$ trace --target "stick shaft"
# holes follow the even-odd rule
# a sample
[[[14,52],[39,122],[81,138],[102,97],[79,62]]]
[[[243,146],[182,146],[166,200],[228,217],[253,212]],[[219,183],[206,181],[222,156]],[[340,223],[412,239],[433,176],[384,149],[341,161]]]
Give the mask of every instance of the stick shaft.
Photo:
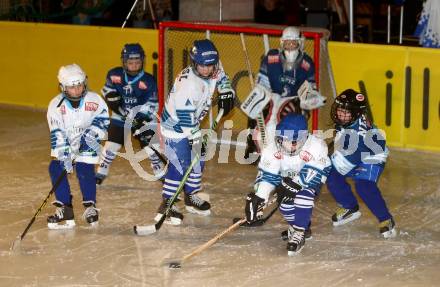
[[[243,51],[245,55],[246,67],[247,65],[248,74],[252,90],[254,88],[255,84],[253,76],[250,62],[244,37],[244,33],[240,33],[240,35]],[[262,112],[260,112],[257,117],[256,122],[257,120],[257,125],[260,131],[262,142],[264,147],[266,142],[264,117],[263,116]]]
[[[190,165],[186,171],[176,191],[172,197],[170,198],[170,202],[166,210],[159,220],[155,225],[156,231],[159,230],[162,225],[175,202],[178,196],[182,190],[186,181],[194,166],[196,165],[200,158],[200,154],[196,153]],[[202,146],[206,146],[206,145],[212,134],[216,128],[224,112],[222,108],[218,114],[209,131],[203,138]]]
[[[37,210],[36,212],[23,232],[20,236],[20,240],[22,240],[25,236],[30,228],[34,222],[36,218],[41,211],[47,203],[47,202],[52,194],[53,194],[60,184],[63,179],[66,175],[67,174],[66,170],[63,170],[63,171],[51,189],[49,193],[46,197],[43,202]]]

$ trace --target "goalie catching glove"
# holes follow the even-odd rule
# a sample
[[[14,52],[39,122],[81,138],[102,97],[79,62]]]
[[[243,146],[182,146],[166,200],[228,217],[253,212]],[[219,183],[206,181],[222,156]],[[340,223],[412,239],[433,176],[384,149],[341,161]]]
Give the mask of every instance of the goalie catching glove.
[[[223,116],[226,116],[234,107],[234,94],[235,94],[233,90],[227,90],[220,92],[218,96],[218,110],[219,112],[221,108],[222,109],[224,110]]]
[[[301,109],[306,110],[311,110],[319,108],[325,105],[326,102],[326,98],[319,93],[312,85],[312,84],[307,81],[305,81],[300,87],[298,90],[298,94],[300,101],[300,105]]]

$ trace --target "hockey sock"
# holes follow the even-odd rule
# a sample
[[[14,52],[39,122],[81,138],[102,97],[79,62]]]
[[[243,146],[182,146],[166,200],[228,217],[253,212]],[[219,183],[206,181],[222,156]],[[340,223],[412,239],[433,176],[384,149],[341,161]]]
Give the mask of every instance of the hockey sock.
[[[70,186],[68,182],[67,176],[64,176],[55,192],[55,196],[57,200],[66,205],[70,205],[71,203],[71,199]],[[64,169],[63,163],[57,160],[52,160],[50,163],[49,168],[49,172],[52,183],[53,186],[63,171]]]
[[[391,214],[390,214],[385,202],[378,187],[376,182],[369,181],[365,180],[355,180],[355,186],[357,191],[359,195],[373,214],[375,215],[377,219],[381,222],[386,220],[392,218]]]

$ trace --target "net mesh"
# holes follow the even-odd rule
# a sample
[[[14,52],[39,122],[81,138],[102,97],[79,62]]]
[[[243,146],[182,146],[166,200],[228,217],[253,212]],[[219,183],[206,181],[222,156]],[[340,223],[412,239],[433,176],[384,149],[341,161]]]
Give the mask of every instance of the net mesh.
[[[241,40],[240,34],[243,33],[252,72],[254,79],[258,72],[261,60],[265,53],[267,48],[272,49],[279,48],[280,42],[279,38],[284,27],[277,26],[242,24],[227,24],[217,25],[198,23],[190,23],[191,27],[172,26],[175,24],[167,22],[166,27],[161,26],[161,36],[163,47],[163,60],[159,63],[163,70],[163,91],[159,91],[162,98],[169,93],[175,78],[181,70],[190,64],[189,52],[195,40],[207,38],[213,41],[219,52],[221,62],[226,72],[230,78],[238,99],[237,104],[245,100],[251,90],[251,85],[248,74],[246,59]],[[306,38],[304,45],[304,51],[314,60],[319,72],[316,76],[319,83],[320,92],[330,100],[326,102],[331,103],[336,94],[327,46],[329,31],[324,29],[306,29],[300,28]],[[237,132],[247,128],[247,116],[237,107],[227,118],[233,120],[233,131]],[[330,103],[320,109],[317,124],[319,129],[327,129],[330,123],[329,119]],[[315,54],[315,47],[319,47],[319,51]],[[176,26],[183,23],[175,23]],[[263,35],[267,35],[266,41]]]

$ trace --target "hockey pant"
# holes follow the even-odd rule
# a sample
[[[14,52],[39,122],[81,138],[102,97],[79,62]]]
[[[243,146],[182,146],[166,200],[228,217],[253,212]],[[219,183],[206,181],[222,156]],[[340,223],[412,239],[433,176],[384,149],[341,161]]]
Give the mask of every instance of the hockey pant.
[[[183,177],[190,165],[194,155],[191,151],[191,146],[187,138],[181,139],[165,139],[165,154],[169,160],[169,164],[167,172],[165,175],[162,193],[163,198],[170,198],[175,194]],[[198,161],[191,171],[184,185],[184,192],[188,194],[192,194],[201,190],[201,179],[205,163],[203,159],[204,155],[202,153],[202,159]]]
[[[75,166],[76,174],[79,184],[83,199],[83,203],[91,202],[96,203],[96,184],[95,175],[94,164],[90,164],[81,162],[77,162]],[[70,187],[67,176],[65,176],[58,187],[55,191],[56,200],[61,202],[66,205],[72,205],[72,199]],[[49,172],[51,179],[53,186],[57,180],[62,173],[64,169],[63,162],[56,160],[51,160],[49,167]]]
[[[117,153],[124,144],[124,123],[121,121],[115,119],[111,119],[110,126],[108,130],[108,139],[101,153],[101,156],[97,173],[107,176],[109,172],[110,166],[112,162],[116,157]],[[163,165],[162,161],[157,154],[150,149],[146,149],[147,154],[151,164],[153,170],[161,169]],[[139,141],[141,148],[145,148],[146,144]],[[131,131],[127,134],[131,135]]]
[[[392,217],[382,196],[381,192],[377,186],[377,182],[384,168],[384,165],[366,164],[361,164],[345,176],[342,175],[333,167],[327,179],[327,187],[337,203],[345,209],[351,209],[358,205],[358,202],[351,189],[351,186],[347,183],[346,178],[349,177],[353,179],[357,193],[367,206],[371,212],[375,215],[379,222],[384,221]]]

